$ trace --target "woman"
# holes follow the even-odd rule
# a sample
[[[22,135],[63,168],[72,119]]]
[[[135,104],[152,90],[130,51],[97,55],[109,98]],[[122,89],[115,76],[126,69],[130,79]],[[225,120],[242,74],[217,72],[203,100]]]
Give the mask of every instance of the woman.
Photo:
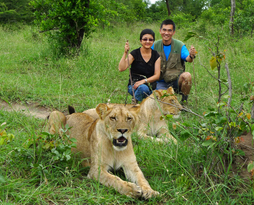
[[[125,71],[131,64],[131,73],[133,88],[131,85],[131,79],[129,79],[128,87],[128,91],[132,96],[134,91],[135,98],[137,101],[141,101],[153,92],[151,91],[156,88],[156,82],[160,76],[160,64],[161,62],[160,57],[157,51],[151,49],[155,39],[155,33],[150,29],[144,29],[140,34],[140,40],[142,47],[134,50],[129,54],[127,59],[126,57],[129,50],[129,45],[128,40],[125,45],[125,50],[123,55],[119,63],[119,71]]]

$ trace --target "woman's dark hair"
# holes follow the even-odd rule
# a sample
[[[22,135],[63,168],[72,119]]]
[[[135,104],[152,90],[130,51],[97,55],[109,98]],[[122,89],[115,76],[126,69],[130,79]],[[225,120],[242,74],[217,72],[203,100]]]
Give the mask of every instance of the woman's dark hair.
[[[143,35],[148,34],[152,35],[154,40],[155,40],[155,32],[154,34],[153,30],[149,29],[145,29],[141,31],[140,36],[140,40],[142,40]]]

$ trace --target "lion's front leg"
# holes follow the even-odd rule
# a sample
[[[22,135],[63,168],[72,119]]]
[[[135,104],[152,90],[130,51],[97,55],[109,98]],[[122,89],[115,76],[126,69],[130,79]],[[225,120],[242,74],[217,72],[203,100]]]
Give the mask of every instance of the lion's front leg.
[[[152,136],[147,134],[147,133],[151,133],[152,132],[145,128],[141,128],[137,131],[139,132],[137,133],[139,137],[139,139],[150,139],[156,141],[158,141],[157,138],[153,137]]]
[[[152,198],[150,197],[155,196],[159,194],[159,192],[153,190],[150,186],[148,182],[145,178],[142,172],[137,163],[138,162],[133,162],[123,166],[124,170],[125,173],[127,178],[131,181],[137,184],[137,185],[141,187],[142,191],[142,197],[145,199]]]
[[[177,144],[177,140],[172,136],[167,128],[163,127],[161,127],[157,132],[158,139],[159,139],[163,142],[170,142],[171,140],[176,144]]]
[[[144,130],[139,130],[138,133],[139,139],[152,139],[154,138],[146,134]]]
[[[160,130],[154,133],[150,131],[148,132],[152,135],[157,135],[157,137],[153,137],[145,133],[149,131],[141,130],[139,131],[138,134],[140,137],[140,139],[150,139],[156,142],[163,143],[167,143],[171,140],[173,140],[176,145],[177,143],[177,142],[175,138],[170,134],[168,130],[165,129],[165,130],[160,129]]]
[[[106,169],[102,168],[101,167],[100,173],[98,170],[100,169],[97,167],[91,167],[87,178],[98,179],[100,183],[108,187],[112,187],[116,190],[121,194],[123,194],[129,196],[133,198],[137,198],[141,196],[142,194],[142,192],[141,187],[140,187],[133,183],[124,181],[118,177],[107,172]]]

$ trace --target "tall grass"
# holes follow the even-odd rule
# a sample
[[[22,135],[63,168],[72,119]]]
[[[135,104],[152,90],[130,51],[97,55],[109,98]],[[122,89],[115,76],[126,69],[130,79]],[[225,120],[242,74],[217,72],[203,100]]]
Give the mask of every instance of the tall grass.
[[[134,147],[138,162],[145,176],[154,190],[159,191],[161,195],[148,201],[135,200],[119,194],[111,188],[103,186],[92,180],[86,178],[89,168],[82,168],[78,158],[73,158],[68,161],[52,161],[52,154],[37,148],[37,144],[27,147],[27,140],[39,138],[44,126],[44,121],[22,115],[22,113],[0,111],[0,125],[5,122],[7,132],[15,134],[15,139],[6,145],[0,146],[0,203],[5,204],[154,204],[249,204],[253,203],[251,187],[238,176],[231,173],[219,174],[215,169],[209,170],[211,162],[211,156],[216,154],[201,146],[194,133],[187,141],[178,140],[178,145],[155,144],[148,140],[140,140],[134,135]],[[129,39],[131,50],[140,46],[139,39],[140,31],[145,28],[152,28],[156,34],[156,39],[160,39],[159,30],[159,23],[149,24],[138,23],[134,25],[113,26],[104,29],[98,28],[89,39],[84,40],[82,49],[78,56],[55,58],[45,35],[38,34],[35,27],[25,26],[19,30],[0,28],[0,60],[1,64],[0,75],[0,98],[6,101],[27,104],[35,102],[39,102],[41,106],[66,111],[68,105],[73,105],[77,111],[95,107],[98,103],[107,102],[109,98],[111,103],[125,103],[129,71],[121,73],[118,70],[118,63],[123,53],[125,41]],[[211,56],[209,48],[216,49],[213,45],[220,36],[219,49],[226,54],[226,61],[229,65],[233,87],[233,98],[232,107],[240,107],[244,83],[251,82],[254,76],[252,62],[254,40],[248,37],[240,38],[233,38],[219,30],[211,30],[204,34],[206,40],[193,38],[185,42],[188,48],[193,44],[198,52],[198,54],[194,64],[186,63],[186,70],[193,74],[195,70],[195,81],[189,98],[188,107],[200,115],[207,110],[215,107],[218,97],[218,89],[217,82],[207,72],[203,65],[216,75],[216,71],[210,70],[209,63]],[[183,122],[188,122],[194,131],[196,125],[202,123],[201,119],[189,113],[183,113],[178,121]],[[183,40],[189,30],[195,30],[197,26],[189,29],[176,30],[175,39]],[[244,102],[244,109],[250,110],[250,104]],[[226,72],[222,68],[222,78],[226,78]],[[169,125],[170,127],[175,120],[171,119]],[[180,132],[176,132],[176,137],[180,137]],[[128,94],[128,102],[131,102],[131,98]],[[120,171],[119,176],[123,177]]]
[[[101,102],[106,102],[111,95],[111,102],[124,103],[126,94],[126,87],[128,80],[128,71],[121,73],[117,70],[119,60],[123,53],[125,40],[129,39],[131,50],[140,46],[139,39],[139,34],[141,30],[148,27],[153,29],[156,33],[156,38],[160,40],[159,29],[159,24],[147,25],[143,24],[110,27],[103,30],[99,29],[88,39],[84,39],[83,48],[79,56],[68,58],[69,57],[55,59],[46,37],[42,34],[37,34],[35,28],[29,27],[25,27],[21,30],[3,30],[1,27],[1,48],[0,52],[1,66],[1,77],[0,94],[1,98],[11,101],[19,101],[23,103],[38,102],[42,105],[56,108],[60,110],[65,110],[68,104],[74,105],[79,111],[92,107]],[[207,72],[201,64],[205,65],[209,70],[209,61],[211,57],[209,47],[215,50],[213,43],[215,44],[217,39],[217,35],[213,33],[209,33],[205,36],[208,40],[197,39],[193,38],[185,42],[188,48],[193,44],[198,52],[198,56],[194,64],[186,63],[186,70],[192,73],[195,72],[196,93],[193,85],[191,101],[197,99],[198,106],[201,113],[203,107],[206,108],[208,104],[214,103],[218,94],[216,85],[217,83]],[[241,95],[241,89],[243,84],[251,80],[253,76],[251,58],[253,54],[253,39],[247,38],[235,39],[223,34],[220,38],[220,42],[219,47],[221,51],[225,50],[226,58],[226,62],[228,62],[232,77],[233,88],[236,99],[239,102],[238,96]],[[176,30],[175,38],[183,40],[188,30]],[[227,78],[225,70],[222,72],[223,78]],[[211,71],[215,76],[217,71]],[[206,106],[202,106],[205,102]]]

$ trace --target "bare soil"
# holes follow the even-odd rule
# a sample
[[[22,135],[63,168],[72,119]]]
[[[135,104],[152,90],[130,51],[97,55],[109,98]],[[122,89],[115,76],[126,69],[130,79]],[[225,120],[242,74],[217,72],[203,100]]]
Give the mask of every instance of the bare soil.
[[[234,173],[238,173],[244,180],[249,181],[251,178],[251,173],[248,172],[247,167],[250,162],[254,161],[254,142],[253,137],[251,133],[248,133],[248,134],[240,136],[240,142],[236,143],[237,149],[242,150],[245,154],[244,156],[240,156],[236,157],[232,165]],[[32,116],[36,118],[45,119],[46,119],[53,110],[48,108],[43,107],[36,103],[32,104],[22,105],[17,103],[13,103],[9,104],[4,101],[0,101],[0,110],[10,111],[21,112],[28,116]]]
[[[35,103],[31,104],[23,105],[16,103],[10,103],[10,104],[4,101],[1,101],[0,99],[0,110],[9,111],[21,112],[28,116],[34,116],[35,118],[46,119],[52,110],[41,106],[40,105]]]
[[[237,149],[241,150],[246,154],[243,156],[237,156],[233,164],[233,171],[238,173],[245,181],[249,181],[252,177],[250,172],[248,172],[247,167],[249,163],[254,161],[254,142],[253,137],[251,133],[248,133],[248,134],[240,136],[240,142],[235,144],[238,146],[237,147]]]

